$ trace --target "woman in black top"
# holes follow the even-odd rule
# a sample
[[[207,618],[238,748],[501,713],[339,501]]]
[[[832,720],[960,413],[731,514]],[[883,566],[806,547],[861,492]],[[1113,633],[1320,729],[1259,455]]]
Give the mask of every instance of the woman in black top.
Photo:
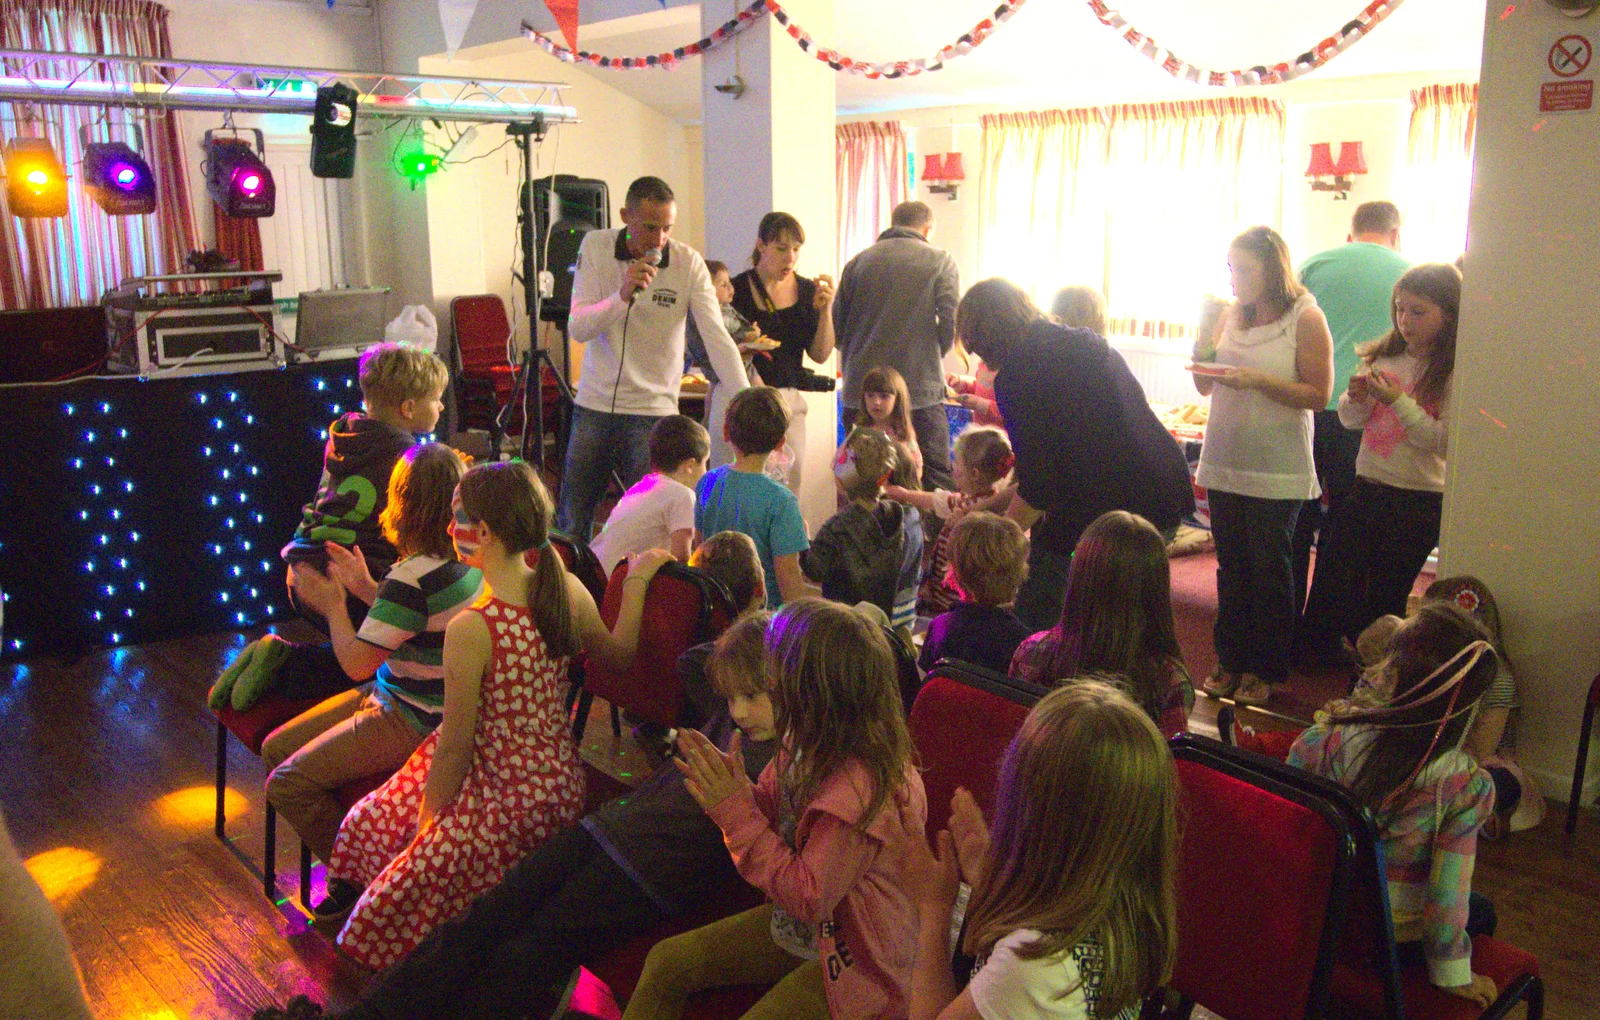
[[[758,240],[751,257],[752,267],[734,279],[734,308],[759,327],[762,334],[779,344],[776,349],[755,354],[754,367],[764,384],[781,390],[789,409],[791,421],[785,448],[775,453],[773,467],[787,459],[786,485],[799,494],[806,441],[806,405],[803,394],[797,387],[804,373],[803,356],[821,364],[832,356],[835,344],[831,310],[834,294],[833,280],[823,273],[812,281],[794,272],[805,237],[801,224],[790,214],[772,211],[762,218],[758,228]]]
[[[1091,329],[1064,327],[1043,314],[1018,286],[999,278],[978,282],[963,297],[957,309],[957,333],[966,348],[995,369],[994,392],[1014,450],[1017,491],[1005,515],[1031,530],[1028,573],[1013,610],[1028,625],[1040,630],[1054,626],[1060,616],[1071,555],[1082,531],[1105,511],[1121,509],[1141,515],[1170,540],[1181,518],[1194,510],[1193,490],[1183,452],[1153,413],[1139,384],[1118,352]]]

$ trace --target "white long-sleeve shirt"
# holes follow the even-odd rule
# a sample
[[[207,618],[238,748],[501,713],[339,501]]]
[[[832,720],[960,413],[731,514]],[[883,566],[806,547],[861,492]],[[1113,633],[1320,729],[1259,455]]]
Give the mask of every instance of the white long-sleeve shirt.
[[[1350,399],[1347,392],[1338,402],[1339,418],[1346,428],[1364,430],[1356,465],[1358,476],[1402,489],[1440,492],[1444,491],[1448,425],[1448,396],[1439,403],[1437,418],[1426,410],[1411,395],[1422,368],[1419,360],[1408,354],[1374,359],[1373,371],[1386,372],[1398,380],[1403,393],[1388,407],[1375,400],[1363,404]]]
[[[719,382],[733,393],[749,386],[741,356],[723,324],[721,308],[702,256],[687,245],[669,239],[651,286],[638,292],[631,305],[619,293],[631,257],[619,229],[591,231],[582,240],[574,281],[569,329],[569,339],[586,344],[582,372],[576,394],[576,404],[591,411],[660,416],[676,414],[684,360],[686,315],[693,314]]]

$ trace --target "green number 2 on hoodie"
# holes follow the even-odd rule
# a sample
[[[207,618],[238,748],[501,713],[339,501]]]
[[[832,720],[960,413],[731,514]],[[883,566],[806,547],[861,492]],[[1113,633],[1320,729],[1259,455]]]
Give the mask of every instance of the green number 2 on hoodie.
[[[331,541],[345,545],[354,545],[357,539],[356,532],[350,527],[340,525],[354,525],[366,520],[376,505],[378,494],[371,481],[360,475],[352,475],[344,480],[336,491],[342,496],[353,491],[357,497],[356,505],[342,516],[324,515],[324,522],[308,532],[307,538],[313,541]]]

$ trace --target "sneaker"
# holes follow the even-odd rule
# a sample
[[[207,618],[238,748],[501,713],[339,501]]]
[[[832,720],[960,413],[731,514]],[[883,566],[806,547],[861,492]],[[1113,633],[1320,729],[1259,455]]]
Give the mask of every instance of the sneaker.
[[[1233,700],[1239,704],[1254,706],[1266,705],[1270,701],[1272,694],[1272,686],[1253,674],[1245,673],[1239,679],[1237,686],[1233,692]]]
[[[1238,675],[1225,671],[1220,665],[1213,672],[1202,684],[1202,690],[1208,695],[1218,698],[1226,698],[1231,697],[1239,683]]]

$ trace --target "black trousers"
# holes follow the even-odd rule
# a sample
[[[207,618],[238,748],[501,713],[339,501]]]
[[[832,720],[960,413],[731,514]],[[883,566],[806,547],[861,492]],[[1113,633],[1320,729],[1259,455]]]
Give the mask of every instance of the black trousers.
[[[1208,494],[1217,561],[1218,614],[1214,628],[1214,644],[1221,668],[1231,673],[1251,672],[1268,683],[1283,683],[1288,677],[1295,622],[1294,592],[1290,556],[1292,535],[1302,500],[1267,499],[1214,490]]]
[[[1306,618],[1318,621],[1318,627],[1309,634],[1313,640],[1336,641],[1342,637],[1354,641],[1371,622],[1386,613],[1404,617],[1410,592],[1431,551],[1438,545],[1442,510],[1442,493],[1400,488],[1358,477],[1325,560],[1321,551],[1306,605]]]
[[[1292,556],[1295,584],[1295,607],[1298,615],[1306,604],[1308,574],[1311,549],[1315,546],[1320,557],[1330,549],[1344,509],[1356,481],[1356,463],[1363,432],[1345,428],[1333,409],[1315,412],[1313,450],[1315,471],[1326,500],[1308,500],[1302,505],[1293,537]]]
[[[544,1004],[553,986],[564,980],[583,958],[607,951],[658,925],[666,916],[578,824],[546,841],[508,873],[502,883],[472,903],[464,914],[434,930],[410,956],[379,976],[345,1017],[399,1020],[437,1018],[519,1020]]]

